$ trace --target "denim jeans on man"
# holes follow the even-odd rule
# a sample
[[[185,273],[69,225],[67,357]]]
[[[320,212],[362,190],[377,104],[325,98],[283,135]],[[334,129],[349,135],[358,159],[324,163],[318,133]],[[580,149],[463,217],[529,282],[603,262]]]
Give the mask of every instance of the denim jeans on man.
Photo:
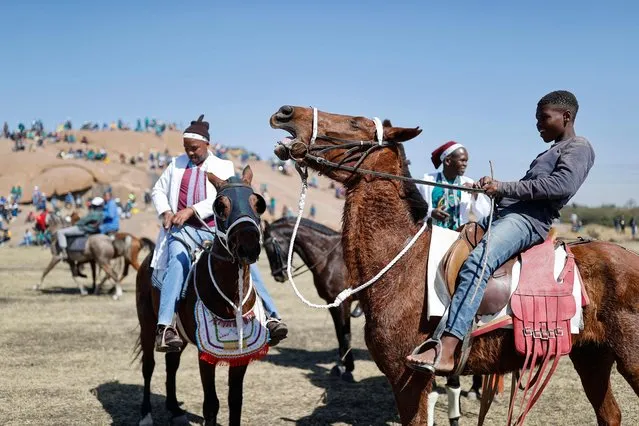
[[[188,244],[192,251],[196,246],[195,240],[200,244],[205,240],[211,240],[215,237],[207,230],[191,227],[186,225],[181,228],[172,228],[168,242],[168,249],[169,261],[167,270],[162,283],[158,321],[158,325],[168,325],[172,324],[177,303],[179,299],[183,284],[187,277],[191,266],[191,261],[189,253],[183,243],[174,237],[174,235]],[[262,281],[255,263],[250,268],[253,281],[257,293],[262,299],[267,316],[274,316],[279,318],[275,305]]]
[[[482,280],[478,282],[482,271],[486,241],[485,237],[471,253],[459,272],[459,285],[451,301],[445,331],[462,340],[469,331],[482,299],[489,278],[496,269],[516,254],[542,241],[542,237],[535,230],[529,220],[517,213],[511,213],[493,221],[490,233],[490,238],[486,268]],[[485,230],[488,223],[488,216],[479,223]],[[476,287],[476,293],[473,299]]]

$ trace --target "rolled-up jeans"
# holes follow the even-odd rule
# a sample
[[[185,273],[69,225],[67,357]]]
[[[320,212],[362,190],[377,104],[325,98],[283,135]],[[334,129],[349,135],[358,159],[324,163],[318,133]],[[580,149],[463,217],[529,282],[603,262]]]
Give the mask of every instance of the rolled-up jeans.
[[[172,325],[173,319],[183,286],[191,267],[190,253],[205,240],[212,240],[216,237],[207,230],[185,225],[181,228],[172,228],[168,236],[168,252],[169,260],[168,267],[162,282],[162,289],[160,295],[160,302],[158,318],[158,325]],[[262,299],[267,316],[279,317],[273,301],[259,275],[257,265],[253,264],[250,268],[252,278],[258,295]],[[184,243],[188,244],[188,250]]]
[[[67,249],[67,241],[66,237],[77,236],[82,236],[86,234],[85,232],[81,230],[78,226],[73,226],[69,227],[63,228],[57,231],[57,235],[58,245],[61,249]]]
[[[482,299],[489,278],[499,266],[503,264],[514,255],[542,241],[543,237],[536,232],[528,219],[518,213],[511,213],[493,221],[490,233],[490,239],[486,264],[486,269],[480,281],[486,247],[486,235],[471,253],[459,272],[459,285],[454,294],[450,306],[445,331],[462,340],[469,331]],[[479,224],[486,230],[488,218],[484,218]]]

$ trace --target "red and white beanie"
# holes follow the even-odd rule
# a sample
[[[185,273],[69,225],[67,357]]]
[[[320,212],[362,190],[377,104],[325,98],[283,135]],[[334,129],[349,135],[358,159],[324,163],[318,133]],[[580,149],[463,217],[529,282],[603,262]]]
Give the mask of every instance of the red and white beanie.
[[[464,147],[463,145],[458,143],[454,141],[449,141],[442,145],[432,152],[431,157],[432,162],[436,169],[441,166],[445,158],[452,154],[456,150]]]
[[[203,120],[204,116],[202,113],[196,121],[191,121],[190,127],[187,127],[183,134],[183,139],[193,139],[203,141],[207,143],[211,142],[210,141],[209,128],[209,123]]]

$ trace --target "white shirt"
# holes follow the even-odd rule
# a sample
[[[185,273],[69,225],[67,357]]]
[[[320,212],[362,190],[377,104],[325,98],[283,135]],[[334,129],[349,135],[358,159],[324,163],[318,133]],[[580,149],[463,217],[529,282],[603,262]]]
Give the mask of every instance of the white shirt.
[[[460,216],[460,225],[470,222],[470,211],[474,214],[476,222],[484,217],[489,215],[490,211],[490,198],[484,194],[477,194],[476,200],[471,192],[461,191]],[[428,212],[427,217],[430,217],[433,209],[432,202],[432,194],[433,186],[418,184],[418,189],[428,204]],[[436,172],[424,174],[423,180],[436,183],[439,172],[435,171]],[[474,180],[465,176],[460,176],[460,181],[462,185],[468,183],[473,184]]]
[[[190,161],[186,153],[173,158],[154,186],[152,192],[152,201],[158,216],[167,211],[177,213],[181,180]],[[231,161],[219,159],[208,150],[208,156],[203,163],[199,166],[202,171],[212,173],[224,181],[234,175],[234,166]],[[151,267],[158,269],[166,269],[168,263],[167,234],[163,226],[161,227],[151,264]],[[206,199],[191,206],[202,219],[210,217],[213,213],[213,206],[217,193],[215,188],[207,179],[206,184]]]

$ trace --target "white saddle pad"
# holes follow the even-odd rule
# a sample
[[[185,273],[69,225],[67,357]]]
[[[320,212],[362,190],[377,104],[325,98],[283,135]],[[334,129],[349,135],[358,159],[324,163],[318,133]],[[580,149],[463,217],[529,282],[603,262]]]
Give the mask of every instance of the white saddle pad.
[[[427,269],[428,268],[427,282],[428,288],[428,296],[427,317],[442,317],[450,301],[447,291],[440,291],[447,286],[436,272],[445,254],[453,243],[458,239],[459,233],[454,231],[433,225]],[[582,290],[579,274],[576,272],[573,287],[573,295],[577,309],[571,320],[571,333],[576,334],[583,329]],[[554,278],[558,277],[564,267],[566,259],[566,250],[560,245],[555,252]],[[493,315],[483,315],[478,323],[486,323],[503,316],[512,315],[509,302],[500,312]],[[518,286],[521,269],[521,261],[514,263],[512,274],[511,296]]]
[[[266,355],[268,351],[269,332],[266,326],[266,317],[261,299],[257,296],[252,310],[243,315],[243,343],[240,349],[239,340],[239,335],[235,319],[224,319],[211,312],[198,297],[196,304],[195,315],[197,328],[196,333],[197,346],[200,351],[200,357],[210,363],[216,364],[245,365]]]

